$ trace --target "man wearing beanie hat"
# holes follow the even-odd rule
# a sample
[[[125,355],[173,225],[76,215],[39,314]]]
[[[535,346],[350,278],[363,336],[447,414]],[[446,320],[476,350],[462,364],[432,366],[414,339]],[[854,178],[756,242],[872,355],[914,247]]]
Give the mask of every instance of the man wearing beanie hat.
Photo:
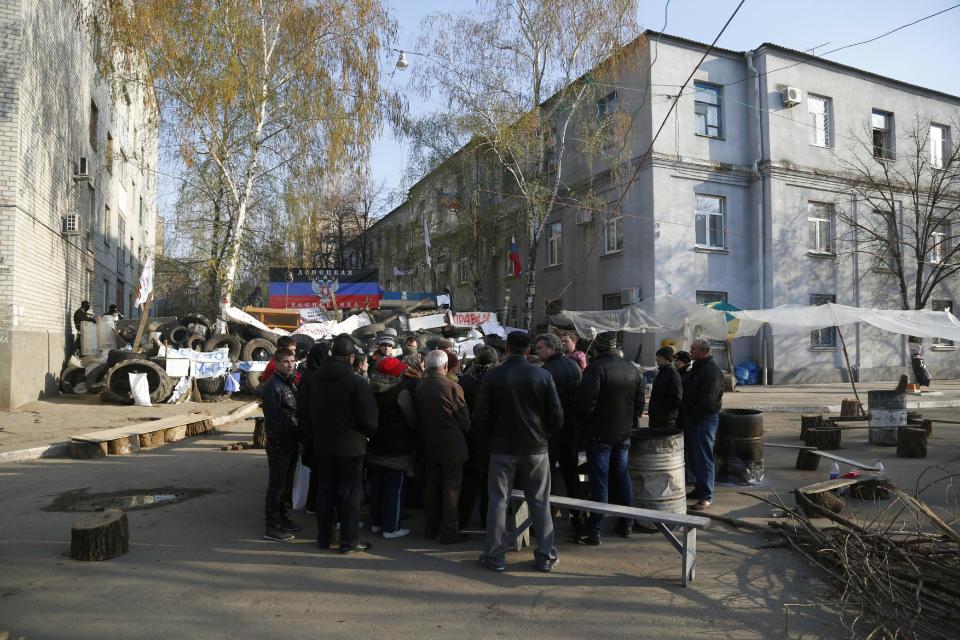
[[[656,352],[656,360],[658,367],[658,372],[652,384],[650,395],[649,410],[649,427],[656,429],[674,429],[676,425],[678,412],[683,391],[679,373],[673,363],[674,354],[672,346],[664,346]]]
[[[383,358],[389,357],[393,357],[393,352],[396,345],[397,338],[395,329],[386,329],[378,339],[376,351],[372,354],[370,359],[374,362],[376,362]]]
[[[400,528],[400,504],[405,477],[413,472],[417,418],[411,394],[401,383],[403,374],[407,367],[398,358],[384,357],[377,362],[375,369],[370,375],[370,386],[378,405],[378,428],[370,441],[366,458],[370,488],[371,533],[382,533],[384,538],[396,538],[408,535],[410,529]]]
[[[644,393],[642,380],[636,367],[617,354],[616,332],[604,332],[597,336],[593,344],[594,358],[584,372],[576,401],[576,413],[581,430],[587,438],[587,455],[591,500],[607,503],[612,497],[617,504],[633,506],[632,484],[627,467],[631,431],[637,427],[644,408]],[[570,541],[599,546],[603,514],[591,513],[587,526],[589,533],[579,538],[572,537]],[[621,518],[615,530],[623,537],[630,537],[632,524],[629,519]]]

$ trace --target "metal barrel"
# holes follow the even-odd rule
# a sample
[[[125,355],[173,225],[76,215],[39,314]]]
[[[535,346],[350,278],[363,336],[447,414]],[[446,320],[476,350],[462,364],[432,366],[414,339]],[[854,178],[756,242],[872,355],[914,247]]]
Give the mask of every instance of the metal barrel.
[[[668,429],[664,430],[645,428],[632,431],[628,464],[634,495],[634,503],[636,507],[681,514],[686,514],[686,494],[684,460],[683,432],[677,429]]]
[[[716,481],[740,484],[755,484],[764,480],[763,433],[763,416],[761,411],[749,409],[725,409],[720,412],[718,430],[714,447],[716,464]]]
[[[886,446],[897,446],[898,427],[904,427],[908,425],[905,393],[885,390],[870,390],[868,394],[869,434],[868,439],[870,444]]]

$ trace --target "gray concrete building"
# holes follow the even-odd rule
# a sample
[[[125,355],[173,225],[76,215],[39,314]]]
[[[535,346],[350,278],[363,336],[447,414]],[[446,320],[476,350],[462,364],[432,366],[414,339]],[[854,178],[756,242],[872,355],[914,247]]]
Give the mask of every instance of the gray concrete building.
[[[112,92],[96,73],[92,40],[77,24],[72,3],[38,0],[8,0],[0,4],[0,202],[0,409],[10,409],[57,391],[56,378],[72,345],[72,312],[88,299],[98,315],[114,302],[126,316],[137,315],[133,307],[141,265],[155,245],[157,140],[150,116],[153,103],[135,83]]]
[[[950,156],[958,141],[960,98],[767,43],[747,53],[715,48],[699,63],[708,45],[649,30],[632,45],[633,52],[612,77],[598,82],[597,100],[578,119],[581,127],[614,113],[626,114],[630,121],[620,154],[576,154],[565,160],[562,179],[573,191],[590,192],[590,206],[559,208],[549,216],[538,255],[537,320],[545,318],[547,301],[570,310],[613,308],[655,296],[671,295],[698,302],[724,301],[743,309],[836,302],[859,307],[899,308],[897,285],[889,270],[867,251],[856,221],[875,215],[872,207],[850,187],[858,163],[873,155],[883,156],[883,167],[908,171],[912,160]],[[770,382],[826,382],[847,379],[837,331],[829,329],[808,334],[735,339],[732,356],[735,363],[750,360],[768,366]],[[862,380],[893,380],[910,365],[906,337],[857,326],[843,334],[855,372]],[[526,282],[507,276],[507,233],[492,258],[497,264],[486,307],[506,311],[506,321],[516,321]],[[952,343],[926,340],[925,355],[933,377],[958,377],[960,368]],[[956,274],[938,284],[926,308],[952,308],[960,293]],[[662,336],[626,337],[625,352],[632,356],[642,344],[642,362],[649,365]],[[420,224],[409,202],[372,230],[391,226],[390,220],[405,216],[411,229]],[[893,192],[899,225],[910,208],[910,193]],[[939,231],[946,247],[960,229],[960,222],[947,220]],[[914,131],[928,142],[919,157],[909,145]],[[677,100],[681,85],[695,67],[693,78]],[[449,285],[463,296],[458,280],[451,274]],[[908,265],[907,282],[916,271]],[[612,211],[622,193],[622,207]]]

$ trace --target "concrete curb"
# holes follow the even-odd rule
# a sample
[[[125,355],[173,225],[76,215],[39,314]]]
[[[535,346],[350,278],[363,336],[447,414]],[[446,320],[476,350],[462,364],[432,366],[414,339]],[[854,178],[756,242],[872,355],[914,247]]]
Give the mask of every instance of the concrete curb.
[[[19,450],[0,452],[0,464],[34,460],[42,458],[61,457],[70,457],[70,443],[67,441]],[[258,402],[251,402],[225,415],[212,418],[211,422],[213,427],[219,427],[242,420],[254,413],[260,408]]]
[[[841,404],[805,405],[767,405],[759,404],[748,406],[732,406],[723,408],[733,408],[752,409],[768,413],[840,413]],[[952,399],[950,400],[906,400],[907,409],[927,409],[960,407],[960,399]]]

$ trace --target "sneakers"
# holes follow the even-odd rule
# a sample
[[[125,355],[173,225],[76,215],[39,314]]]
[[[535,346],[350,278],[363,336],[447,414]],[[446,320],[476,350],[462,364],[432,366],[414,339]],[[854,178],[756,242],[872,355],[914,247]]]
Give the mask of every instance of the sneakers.
[[[382,532],[382,526],[372,525],[370,528],[371,533],[378,534]]]
[[[479,561],[480,566],[492,571],[496,572],[501,573],[506,571],[506,564],[499,564],[490,559],[481,557]]]
[[[360,552],[365,552],[369,551],[373,547],[368,543],[362,542],[358,542],[357,544],[350,546],[340,546],[340,554],[348,554]]]
[[[410,530],[405,528],[401,528],[391,532],[383,532],[382,537],[386,539],[391,539],[404,537],[410,534]]]
[[[595,534],[590,534],[582,536],[575,539],[572,535],[570,540],[576,544],[582,544],[590,546],[600,546],[601,544],[600,536]]]
[[[693,505],[689,507],[690,510],[695,511],[702,511],[706,510],[712,506],[712,500],[708,500],[700,499]]]
[[[284,532],[296,532],[301,530],[301,527],[292,521],[290,520],[282,520],[277,528]]]
[[[536,559],[535,564],[536,570],[542,572],[547,573],[551,572],[554,567],[559,563],[559,558],[553,559]]]
[[[264,539],[272,541],[285,542],[291,541],[295,539],[295,535],[277,528],[268,528],[263,535]]]

